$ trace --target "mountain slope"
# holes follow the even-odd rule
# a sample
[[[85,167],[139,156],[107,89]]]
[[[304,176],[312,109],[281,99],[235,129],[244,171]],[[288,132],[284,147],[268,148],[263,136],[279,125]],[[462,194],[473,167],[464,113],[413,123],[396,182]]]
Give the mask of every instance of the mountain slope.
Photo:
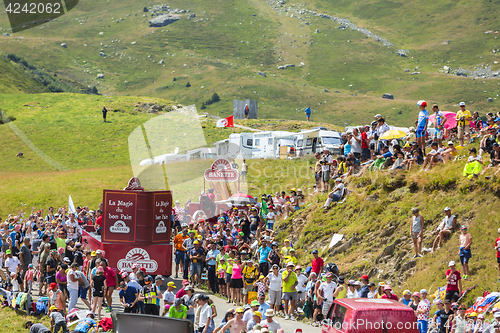
[[[478,80],[456,77],[439,72],[446,65],[453,70],[462,66],[469,68],[482,64],[492,66],[492,70],[500,69],[496,62],[497,34],[483,33],[494,28],[498,10],[493,2],[406,3],[402,1],[368,0],[360,4],[347,1],[313,1],[306,4],[290,2],[278,5],[273,1],[235,0],[229,3],[218,0],[169,1],[170,9],[190,10],[181,15],[181,20],[162,28],[150,28],[148,22],[153,16],[164,13],[157,4],[132,1],[126,3],[93,1],[79,2],[75,9],[56,20],[12,36],[0,36],[0,47],[27,58],[29,62],[69,80],[80,82],[86,86],[96,86],[100,93],[111,95],[135,95],[161,97],[187,105],[194,103],[199,105],[216,91],[222,100],[205,111],[215,115],[228,116],[231,112],[233,98],[259,100],[259,118],[304,119],[302,111],[308,104],[312,106],[314,120],[340,125],[364,123],[373,114],[382,113],[391,124],[412,126],[416,112],[415,101],[423,98],[437,103],[445,110],[455,110],[458,101],[466,101],[472,110],[497,110],[498,83],[496,79]],[[339,30],[339,23],[316,15],[323,12],[350,20],[360,28],[365,28],[392,43],[392,48],[349,27]],[[381,95],[387,92],[395,96],[395,101],[382,101]],[[410,50],[407,57],[396,55],[398,49]],[[0,27],[7,27],[6,17],[0,17]],[[297,65],[286,69],[277,68],[286,64]],[[266,77],[258,75],[258,71],[265,73]]]
[[[461,176],[465,158],[436,168],[427,173],[417,172],[400,172],[393,175],[387,172],[370,174],[350,181],[347,186],[353,191],[345,202],[325,212],[321,207],[326,199],[325,194],[315,198],[313,204],[279,225],[280,235],[291,239],[297,247],[302,262],[306,264],[311,260],[310,250],[318,248],[327,262],[333,261],[338,264],[343,275],[356,279],[363,274],[368,274],[376,282],[380,281],[391,284],[399,296],[404,289],[417,290],[424,288],[432,291],[445,284],[444,273],[450,260],[458,261],[458,239],[460,225],[467,225],[473,241],[469,280],[463,281],[464,289],[478,283],[479,288],[468,297],[469,301],[482,294],[483,290],[496,291],[498,279],[493,246],[498,226],[495,207],[499,203],[500,191],[500,179],[494,177],[488,181],[482,176],[475,181]],[[436,235],[436,230],[444,215],[443,208],[450,206],[453,214],[457,216],[457,229],[437,252],[424,254],[423,258],[411,259],[413,255],[413,244],[409,232],[412,207],[418,207],[425,220],[423,248],[431,248]],[[331,249],[327,247],[334,232],[344,234],[344,240]],[[493,170],[486,173],[491,176]]]

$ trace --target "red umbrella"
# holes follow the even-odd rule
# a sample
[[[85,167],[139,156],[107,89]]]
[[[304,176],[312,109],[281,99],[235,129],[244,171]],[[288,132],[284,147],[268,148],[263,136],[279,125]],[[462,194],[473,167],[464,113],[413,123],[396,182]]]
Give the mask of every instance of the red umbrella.
[[[245,205],[249,204],[253,205],[257,203],[257,201],[251,196],[247,194],[241,193],[237,193],[226,200],[229,201],[234,205]]]

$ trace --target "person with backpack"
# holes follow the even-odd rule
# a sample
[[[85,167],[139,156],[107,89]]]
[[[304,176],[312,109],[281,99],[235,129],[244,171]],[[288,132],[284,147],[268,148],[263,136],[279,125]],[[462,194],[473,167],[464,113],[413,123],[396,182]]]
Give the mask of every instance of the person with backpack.
[[[308,106],[305,110],[305,112],[307,117],[307,121],[310,121],[311,111],[310,106]]]

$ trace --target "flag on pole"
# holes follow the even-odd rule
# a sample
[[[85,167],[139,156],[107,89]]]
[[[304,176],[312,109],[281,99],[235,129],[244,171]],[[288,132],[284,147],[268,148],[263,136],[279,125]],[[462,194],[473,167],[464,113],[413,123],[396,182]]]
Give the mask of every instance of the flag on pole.
[[[262,204],[260,214],[262,219],[267,223],[267,214],[269,213],[268,206],[265,200],[263,198],[262,200]]]
[[[234,127],[234,117],[232,116],[229,117],[217,120],[216,127]]]
[[[69,213],[76,213],[76,211],[71,195],[69,195],[68,214]]]

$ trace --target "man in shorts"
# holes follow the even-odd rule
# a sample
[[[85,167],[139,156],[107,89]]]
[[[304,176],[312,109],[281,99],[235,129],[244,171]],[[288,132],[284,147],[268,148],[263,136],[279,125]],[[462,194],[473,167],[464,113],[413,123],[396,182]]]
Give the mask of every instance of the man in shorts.
[[[426,111],[427,103],[427,102],[423,100],[419,100],[417,103],[418,107],[419,107],[420,111],[418,115],[416,135],[418,145],[421,149],[423,153],[423,156],[425,156],[425,141],[429,115],[427,109]]]
[[[327,192],[329,188],[330,172],[330,166],[333,165],[333,158],[328,149],[324,147],[323,151],[323,155],[320,162],[321,163],[322,175],[323,188],[323,192]]]
[[[445,299],[451,300],[451,302],[455,302],[459,299],[462,289],[461,276],[460,272],[456,269],[455,262],[450,260],[449,265],[449,269],[446,271],[445,275],[447,282]]]
[[[438,105],[434,104],[432,107],[435,116],[434,121],[434,128],[435,126],[434,135],[434,139],[438,142],[438,146],[441,148],[444,129],[444,124],[446,123],[447,119],[439,109]]]
[[[290,320],[295,320],[294,313],[296,309],[298,296],[296,291],[296,287],[298,284],[298,280],[296,274],[294,271],[295,264],[290,260],[287,264],[286,270],[282,273],[283,295],[284,304],[285,320],[292,319]],[[290,302],[290,307],[288,306]]]
[[[450,236],[453,230],[456,226],[456,219],[455,215],[452,215],[450,207],[445,207],[444,210],[445,216],[442,221],[438,228],[439,231],[437,236],[433,244],[432,251],[433,253],[437,246],[438,251],[439,250],[443,240],[447,237]]]
[[[468,263],[471,257],[471,247],[472,241],[470,233],[467,232],[467,226],[463,225],[461,227],[461,234],[459,237],[460,246],[459,255],[462,266],[463,272],[463,279],[466,280],[468,279],[469,269]]]
[[[472,120],[472,116],[469,110],[466,109],[464,101],[459,103],[460,109],[456,115],[457,126],[458,134],[458,138],[461,146],[463,146],[464,142],[464,134],[468,141],[470,141],[470,126],[469,122]]]

